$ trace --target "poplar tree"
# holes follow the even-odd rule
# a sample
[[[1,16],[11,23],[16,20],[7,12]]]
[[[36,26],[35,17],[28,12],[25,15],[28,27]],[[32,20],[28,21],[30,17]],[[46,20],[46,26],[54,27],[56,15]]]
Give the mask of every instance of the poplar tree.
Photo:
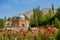
[[[38,18],[37,20],[38,16],[37,17],[38,13],[38,9],[36,8],[37,9],[33,9],[33,14],[34,12],[33,16],[33,20],[34,20],[35,27],[38,27]]]
[[[0,28],[4,28],[4,19],[0,19]]]
[[[54,15],[54,5],[52,3],[52,11]]]

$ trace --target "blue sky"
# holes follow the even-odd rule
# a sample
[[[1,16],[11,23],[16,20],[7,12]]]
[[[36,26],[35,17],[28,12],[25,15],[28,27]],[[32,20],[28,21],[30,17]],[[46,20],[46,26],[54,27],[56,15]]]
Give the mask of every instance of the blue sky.
[[[51,4],[53,3],[55,7],[55,8],[60,7],[60,0],[0,0],[0,18],[4,18],[4,16],[9,17],[13,16],[17,14],[23,13],[27,11],[32,10],[34,8],[38,7],[38,4],[42,10],[42,8],[51,8]]]

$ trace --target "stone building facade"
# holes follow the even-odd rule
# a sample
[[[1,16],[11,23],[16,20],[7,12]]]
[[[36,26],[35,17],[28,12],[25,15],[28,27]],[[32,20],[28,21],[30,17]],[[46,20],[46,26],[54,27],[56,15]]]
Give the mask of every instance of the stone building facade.
[[[22,29],[23,28],[28,28],[29,26],[29,21],[27,20],[25,20],[25,16],[21,15],[17,15],[19,16],[16,16],[16,18],[12,23],[12,27],[18,27]]]

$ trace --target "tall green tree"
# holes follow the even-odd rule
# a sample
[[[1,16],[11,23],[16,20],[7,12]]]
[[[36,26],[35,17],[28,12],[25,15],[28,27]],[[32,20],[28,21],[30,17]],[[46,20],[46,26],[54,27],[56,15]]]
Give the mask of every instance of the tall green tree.
[[[33,19],[30,19],[30,27],[35,27],[35,23]]]
[[[7,21],[7,17],[5,15],[4,17],[5,23]]]
[[[33,14],[34,12],[33,17],[34,23],[37,28],[38,26],[38,21],[37,17],[38,19],[37,12],[38,14],[38,9],[36,8],[37,9],[33,9]]]
[[[13,21],[17,18],[14,17],[12,17],[12,21]]]
[[[52,11],[54,15],[54,5],[52,3]]]
[[[55,15],[53,14],[54,13],[54,5],[52,4],[52,11],[51,10],[50,8],[47,14],[43,15],[42,11],[40,10],[39,6],[38,8],[33,9],[33,13],[35,13],[33,14],[33,21],[31,22],[33,26],[34,25],[35,26],[47,25],[48,24],[48,27],[49,25],[53,25],[52,21],[53,22],[54,19],[55,18]],[[53,12],[52,12],[53,11]]]
[[[60,28],[60,22],[58,18],[56,16],[54,22],[54,23],[56,27]]]
[[[40,7],[36,8],[38,9],[37,12],[38,10],[37,14],[38,18],[37,16],[38,24],[40,26],[44,19],[43,18],[43,14],[41,10],[40,11]],[[45,17],[44,16],[44,18],[45,18]]]
[[[33,18],[31,18],[31,23],[30,21],[31,26],[36,27],[40,26],[38,25],[40,20],[40,15],[41,17],[40,12],[40,7],[38,5],[38,8],[34,8],[33,11]]]
[[[60,7],[57,8],[56,16],[60,21]]]
[[[44,23],[46,21],[46,17],[45,17],[40,9],[39,5],[38,8],[33,9],[33,14],[34,12],[33,16],[33,20],[32,24],[36,27],[43,25],[43,21]]]
[[[47,20],[49,20],[54,17],[54,16],[51,11],[51,8],[46,15]]]
[[[0,19],[0,28],[4,28],[4,19]]]
[[[11,19],[9,16],[8,21],[12,21],[12,17]]]

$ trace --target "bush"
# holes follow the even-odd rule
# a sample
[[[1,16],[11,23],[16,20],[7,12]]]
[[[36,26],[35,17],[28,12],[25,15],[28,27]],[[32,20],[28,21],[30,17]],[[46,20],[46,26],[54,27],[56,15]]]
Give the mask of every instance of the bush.
[[[56,38],[56,40],[60,40],[60,30],[59,28]]]

